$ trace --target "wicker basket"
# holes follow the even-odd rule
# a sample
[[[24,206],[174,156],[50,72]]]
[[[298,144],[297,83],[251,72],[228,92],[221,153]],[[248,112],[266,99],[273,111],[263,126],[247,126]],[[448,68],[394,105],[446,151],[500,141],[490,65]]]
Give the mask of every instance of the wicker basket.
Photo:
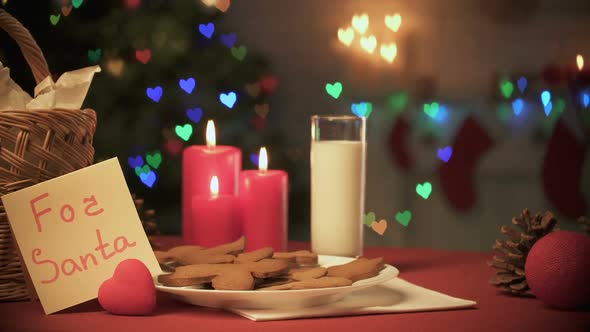
[[[96,125],[96,115],[92,109],[76,110],[53,109],[31,110],[12,110],[0,111],[0,197],[4,195],[87,166],[93,163],[94,151],[92,140]],[[0,200],[0,301],[9,301],[28,300],[34,298],[34,292],[28,290],[25,271],[18,254],[4,208]],[[8,33],[18,44],[38,83],[50,74],[42,52],[28,31],[14,18],[0,8],[0,27]]]

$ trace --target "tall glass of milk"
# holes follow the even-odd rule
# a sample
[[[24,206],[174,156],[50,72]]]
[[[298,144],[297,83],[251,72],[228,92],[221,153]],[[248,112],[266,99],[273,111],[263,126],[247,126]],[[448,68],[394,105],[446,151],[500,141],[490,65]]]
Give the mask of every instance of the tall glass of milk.
[[[366,119],[354,116],[322,116],[314,115],[311,120],[311,153],[310,157],[311,169],[311,242],[312,250],[318,254],[355,257],[362,255],[363,247],[363,225],[362,221],[364,210],[365,179],[366,139]]]

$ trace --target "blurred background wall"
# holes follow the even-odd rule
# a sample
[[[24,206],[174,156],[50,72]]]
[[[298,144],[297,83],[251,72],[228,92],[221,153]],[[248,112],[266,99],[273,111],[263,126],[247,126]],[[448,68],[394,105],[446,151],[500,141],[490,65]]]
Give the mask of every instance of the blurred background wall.
[[[85,105],[96,109],[100,120],[95,139],[97,160],[118,156],[123,164],[131,157],[161,151],[163,158],[156,183],[151,189],[141,183],[132,167],[123,167],[131,190],[157,211],[159,229],[166,234],[180,233],[180,149],[189,144],[204,144],[204,120],[193,124],[195,133],[187,143],[174,136],[174,125],[188,123],[185,110],[202,106],[204,118],[213,118],[218,123],[220,143],[242,147],[244,168],[252,169],[251,155],[263,144],[269,147],[272,168],[287,169],[290,179],[290,239],[309,240],[309,125],[311,114],[351,114],[351,103],[370,102],[374,110],[369,118],[366,210],[388,220],[388,228],[383,237],[365,227],[365,245],[412,246],[469,250],[490,250],[500,228],[525,208],[554,211],[560,220],[560,228],[574,228],[577,215],[588,214],[590,201],[590,110],[581,98],[590,92],[590,2],[586,0],[401,0],[397,1],[309,0],[234,0],[225,15],[196,1],[143,0],[132,10],[127,0],[86,1],[66,17],[60,1],[7,0],[2,6],[26,25],[40,44],[56,77],[62,72],[97,63],[105,70],[96,77]],[[391,64],[360,49],[357,35],[349,48],[337,40],[338,29],[350,27],[352,16],[366,13],[370,16],[369,32],[380,42],[397,42],[397,56]],[[31,93],[35,84],[15,44],[4,34],[0,34],[0,61],[10,68],[14,79]],[[221,34],[231,32],[237,35],[237,45],[247,46],[248,55],[239,62],[219,40]],[[279,84],[270,92],[249,96],[244,87],[269,78]],[[218,93],[231,90],[238,94],[237,106],[230,111],[218,104]],[[178,89],[178,79],[196,77],[197,92],[189,96]],[[404,17],[400,30],[394,33],[385,27],[384,16],[396,13]],[[339,99],[328,97],[324,85],[338,81],[345,86]],[[146,87],[163,86],[164,98],[157,104],[146,97]],[[426,200],[415,194],[416,183],[432,182],[432,195]],[[210,21],[216,24],[214,38],[208,39],[199,34],[198,25]],[[437,158],[438,149],[448,146],[457,147],[447,165]],[[413,219],[406,228],[395,221],[397,212],[411,210]],[[548,117],[540,96],[542,91],[551,91],[553,109]],[[151,50],[151,59],[145,64],[138,62],[137,51]],[[433,119],[422,111],[436,102],[441,108]],[[258,116],[254,109],[266,102],[269,106],[268,116]],[[578,53],[588,62],[582,71],[575,67]],[[522,92],[516,85],[521,76],[529,82]],[[519,98],[522,102],[522,111],[516,116],[513,104]],[[51,25],[48,17],[62,13],[59,24]],[[501,86],[513,85],[509,95],[503,96]],[[90,56],[100,49],[102,54],[94,61]],[[124,68],[117,74],[118,63]]]
[[[542,169],[550,134],[543,138],[539,128],[546,119],[538,93],[547,86],[542,74],[548,65],[573,66],[577,54],[590,54],[590,2],[581,0],[473,1],[466,0],[370,1],[275,1],[253,0],[234,3],[226,19],[246,43],[268,55],[280,77],[281,87],[272,100],[273,110],[281,113],[280,124],[294,145],[300,146],[306,156],[309,151],[309,118],[312,114],[349,113],[351,101],[371,100],[375,108],[369,120],[369,147],[366,208],[389,221],[389,228],[383,237],[370,230],[365,232],[367,244],[482,250],[489,250],[502,224],[507,224],[526,207],[532,210],[555,210],[543,191]],[[474,186],[477,196],[476,203],[469,211],[459,212],[452,208],[440,187],[436,149],[450,144],[467,115],[471,113],[493,141],[493,146],[482,155],[475,168]],[[449,116],[439,124],[445,129],[434,142],[426,142],[416,133],[410,134],[408,148],[414,156],[416,166],[404,172],[394,163],[387,139],[395,121],[387,113],[387,101],[392,92],[401,90],[408,91],[412,97],[427,94],[426,100],[436,100],[449,105]],[[383,18],[387,14],[400,13],[404,20],[397,35],[398,55],[393,65],[378,61],[359,50],[348,49],[337,41],[337,29],[349,26],[353,14],[369,13],[371,30],[379,37],[386,34]],[[528,77],[531,103],[520,117],[502,121],[497,109],[501,101],[494,97],[499,76]],[[579,187],[588,208],[590,200],[590,154],[586,153],[582,168],[583,174]],[[324,84],[340,80],[344,86],[343,99],[336,102],[325,95]],[[580,119],[573,116],[572,106],[568,106],[563,116],[572,132],[581,140]],[[416,195],[414,188],[417,182],[432,181],[434,191],[427,201]],[[407,229],[395,223],[395,213],[411,209],[413,218]],[[306,219],[291,230],[296,238],[306,238],[309,230]],[[409,112],[422,113],[422,103],[410,97]],[[561,215],[561,228],[575,227],[573,218]],[[307,176],[307,163],[299,171]],[[565,162],[563,172],[568,172]]]

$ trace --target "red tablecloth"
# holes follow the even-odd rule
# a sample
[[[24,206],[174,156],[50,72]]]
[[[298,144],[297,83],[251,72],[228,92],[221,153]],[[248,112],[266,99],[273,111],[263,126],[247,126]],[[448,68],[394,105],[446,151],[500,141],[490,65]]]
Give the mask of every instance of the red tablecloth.
[[[103,311],[95,300],[61,312],[47,316],[43,312],[40,304],[28,302],[0,303],[0,331],[82,331],[86,332],[145,331],[175,332],[186,331],[196,332],[233,331],[278,331],[282,332],[337,331],[493,331],[590,331],[590,310],[562,311],[547,309],[536,299],[501,295],[487,283],[492,271],[485,263],[491,254],[420,249],[384,248],[367,248],[364,253],[369,257],[381,256],[401,271],[400,277],[418,285],[454,296],[477,301],[476,309],[415,313],[392,314],[263,322],[255,322],[224,311],[197,307],[175,301],[164,294],[159,294],[157,310],[153,316],[141,317],[128,317],[111,315]],[[307,243],[290,243],[291,250],[309,248]],[[178,243],[178,238],[162,237],[160,242],[168,244]]]

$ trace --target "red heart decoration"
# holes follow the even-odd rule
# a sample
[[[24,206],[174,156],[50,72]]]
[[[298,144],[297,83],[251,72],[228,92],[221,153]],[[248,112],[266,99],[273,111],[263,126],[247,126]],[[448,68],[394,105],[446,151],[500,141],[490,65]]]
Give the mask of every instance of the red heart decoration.
[[[148,315],[155,309],[156,303],[156,292],[152,276],[147,267],[140,261],[136,259],[126,259],[118,264],[114,272],[113,277],[103,282],[99,289],[98,296],[98,300],[101,306],[110,313],[118,315]]]
[[[145,49],[143,50],[136,50],[135,54],[137,60],[144,64],[147,64],[151,58],[151,50],[149,49]]]

